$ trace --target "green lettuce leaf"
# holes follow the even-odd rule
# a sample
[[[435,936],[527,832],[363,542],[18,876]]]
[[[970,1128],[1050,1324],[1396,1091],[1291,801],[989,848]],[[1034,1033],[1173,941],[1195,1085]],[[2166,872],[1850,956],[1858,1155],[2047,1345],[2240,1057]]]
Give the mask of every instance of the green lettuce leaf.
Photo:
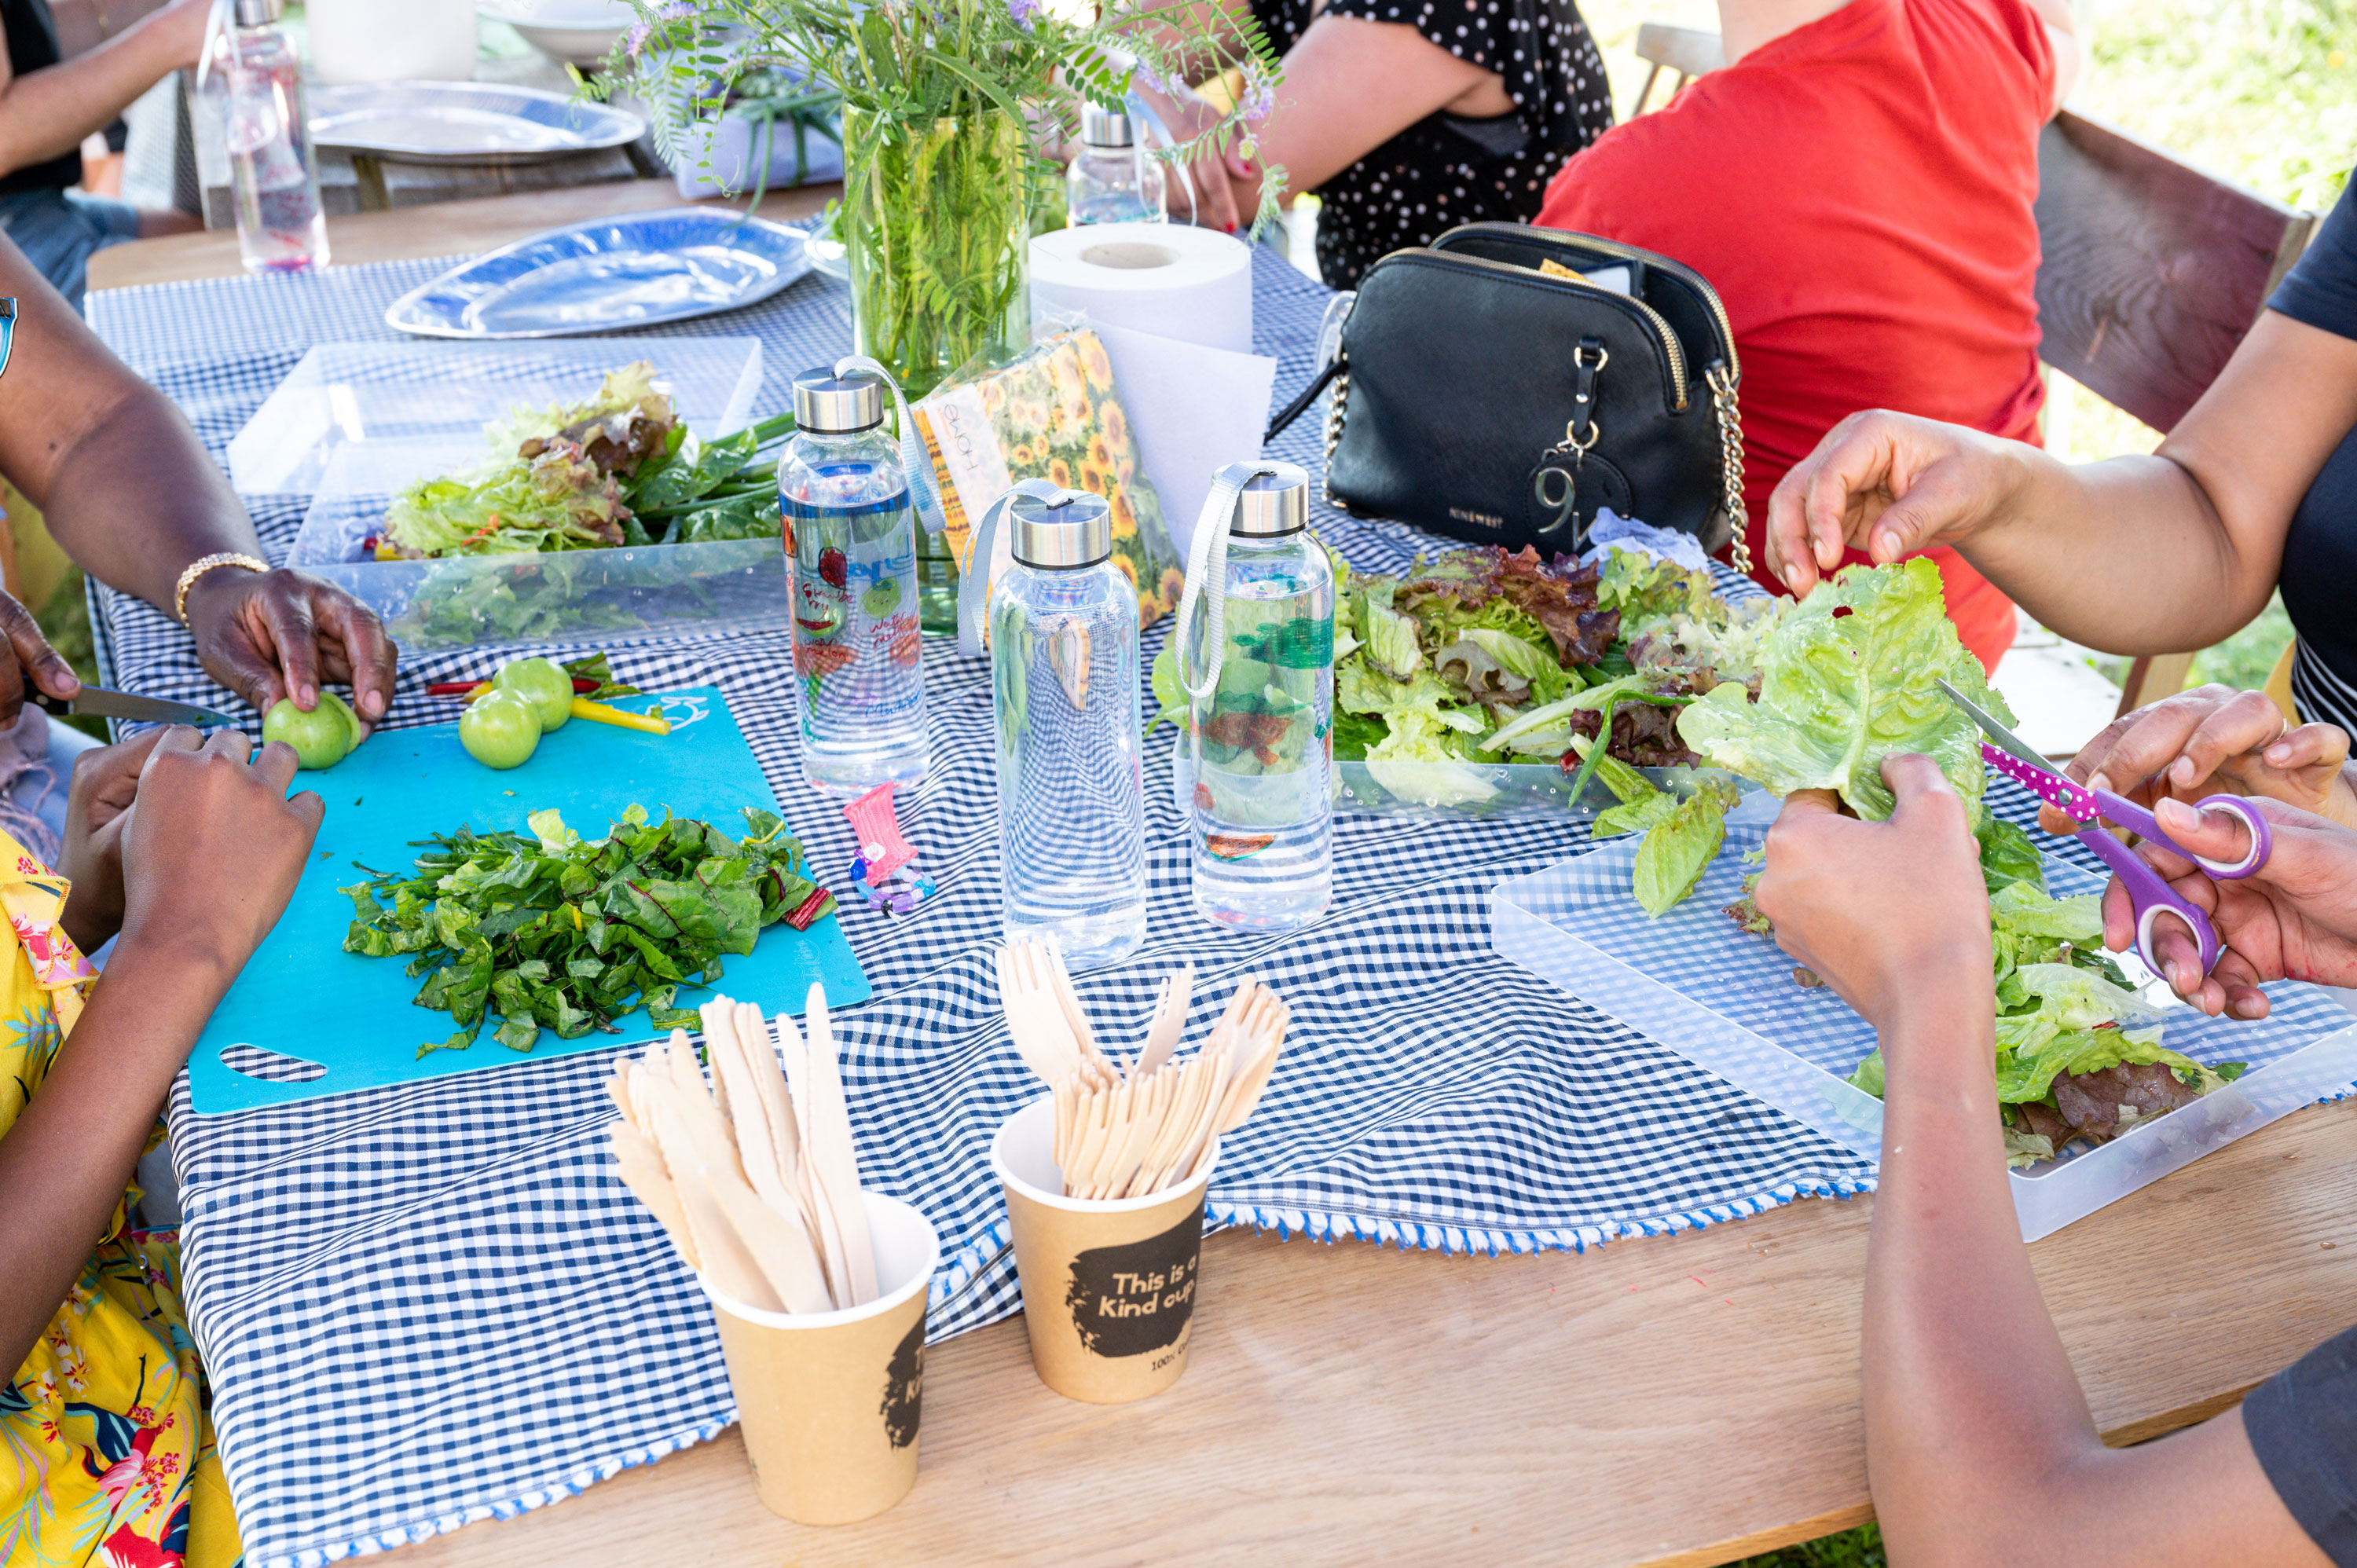
[[[1366,610],[1366,658],[1385,674],[1403,679],[1413,676],[1426,666],[1414,618],[1370,601]]]
[[[1671,561],[1652,556],[1644,552],[1615,546],[1609,550],[1597,585],[1599,607],[1620,610],[1624,638],[1652,624],[1684,614],[1706,622],[1725,619],[1725,606],[1716,596],[1708,572],[1691,572]]]
[[[2041,854],[2024,829],[1994,815],[1985,817],[1975,832],[1981,847],[1980,858],[1987,891],[1994,895],[2009,883],[2024,883],[2042,892],[2046,888]]]
[[[1994,892],[1989,900],[1993,930],[1998,934],[2051,939],[2085,945],[2100,944],[2103,929],[2100,897],[2093,894],[2056,900],[2028,882],[2011,881]]]
[[[1962,646],[1944,611],[1938,569],[1921,556],[1898,565],[1850,568],[1782,616],[1762,647],[1762,687],[1755,703],[1737,683],[1721,684],[1686,708],[1678,722],[1681,737],[1710,762],[1757,780],[1780,796],[1805,788],[1834,788],[1862,818],[1887,819],[1895,803],[1878,769],[1885,755],[1915,751],[1932,756],[1978,820],[1986,776],[1976,727],[1934,682],[1942,677],[2000,720],[2012,717],[1976,660]]]
[[[1724,779],[1704,779],[1695,793],[1650,831],[1637,851],[1632,870],[1632,892],[1650,917],[1657,918],[1689,896],[1725,842],[1725,817],[1739,799],[1737,788]]]
[[[1592,837],[1602,838],[1649,830],[1666,822],[1679,807],[1677,797],[1658,790],[1647,797],[1607,809],[1598,813],[1591,825]]]

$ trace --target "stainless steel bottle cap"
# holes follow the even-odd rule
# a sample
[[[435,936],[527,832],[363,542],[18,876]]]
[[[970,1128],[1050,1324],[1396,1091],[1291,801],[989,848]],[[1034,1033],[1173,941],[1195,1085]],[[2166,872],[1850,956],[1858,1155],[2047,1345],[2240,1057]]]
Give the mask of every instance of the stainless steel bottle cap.
[[[1273,462],[1267,466],[1274,472],[1254,477],[1240,491],[1231,526],[1231,534],[1261,537],[1276,536],[1298,532],[1306,527],[1309,476],[1297,466]]]
[[[1131,121],[1127,114],[1106,110],[1092,102],[1082,105],[1081,125],[1081,141],[1088,146],[1104,148],[1125,148],[1134,145],[1135,137]]]
[[[849,434],[878,426],[883,421],[886,400],[884,380],[872,371],[857,370],[838,378],[830,367],[819,366],[796,375],[792,383],[793,411],[799,427],[815,434]]]
[[[1020,563],[1036,568],[1073,569],[1092,565],[1107,559],[1112,552],[1110,509],[1106,499],[1090,493],[1066,489],[1050,498],[1018,494],[1008,507],[1013,556]]]
[[[285,0],[235,0],[234,17],[236,25],[242,27],[259,27],[277,22],[284,16]]]

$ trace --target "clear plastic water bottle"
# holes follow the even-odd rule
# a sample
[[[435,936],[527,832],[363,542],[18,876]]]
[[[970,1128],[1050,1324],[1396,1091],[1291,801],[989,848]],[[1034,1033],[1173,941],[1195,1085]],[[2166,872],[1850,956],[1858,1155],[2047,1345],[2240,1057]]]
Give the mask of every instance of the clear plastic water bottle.
[[[1329,904],[1332,884],[1332,716],[1334,585],[1327,553],[1307,530],[1308,475],[1296,466],[1272,463],[1240,491],[1229,525],[1223,575],[1205,584],[1203,592],[1222,594],[1223,611],[1216,687],[1192,704],[1192,891],[1197,909],[1222,924],[1275,929],[1298,926],[1318,918]]]
[[[285,0],[235,0],[231,22],[219,47],[224,98],[224,136],[231,168],[234,204],[242,259],[247,270],[259,273],[305,270],[328,264],[328,243],[305,107],[298,50],[282,25]]]
[[[896,443],[884,431],[887,383],[872,371],[854,371],[840,379],[826,366],[798,374],[792,384],[797,432],[780,460],[778,478],[793,623],[791,641],[805,778],[814,788],[839,795],[857,795],[888,780],[911,787],[924,779],[928,765],[913,514]]]
[[[1004,877],[1004,923],[1007,937],[1050,936],[1073,969],[1104,965],[1136,950],[1145,938],[1146,906],[1138,614],[1135,589],[1112,563],[1111,518],[1103,498],[1067,490],[1048,498],[1018,494],[1007,508],[1013,562],[994,586],[988,602]]]
[[[1130,116],[1085,102],[1082,112],[1082,149],[1068,167],[1068,216],[1073,226],[1118,222],[1160,222],[1166,220],[1166,179],[1164,167],[1137,144]]]

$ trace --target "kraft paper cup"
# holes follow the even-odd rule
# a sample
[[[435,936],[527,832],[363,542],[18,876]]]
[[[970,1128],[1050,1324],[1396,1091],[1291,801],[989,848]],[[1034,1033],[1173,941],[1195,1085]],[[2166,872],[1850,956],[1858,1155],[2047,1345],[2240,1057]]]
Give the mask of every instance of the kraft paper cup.
[[[1036,1101],[1005,1122],[993,1142],[992,1161],[1006,1193],[1035,1370],[1049,1390],[1078,1401],[1111,1404],[1142,1400],[1170,1387],[1186,1369],[1199,1274],[1205,1197],[1218,1144],[1201,1173],[1183,1188],[1131,1199],[1089,1200],[1066,1197],[1053,1155],[1055,1108],[1052,1096]]]
[[[917,1470],[928,1287],[941,1260],[938,1232],[919,1210],[895,1198],[865,1192],[881,1295],[865,1306],[826,1313],[790,1314],[759,1310],[731,1300],[698,1277],[713,1305],[759,1500],[771,1511],[803,1525],[840,1524],[864,1520],[888,1510],[911,1489]]]

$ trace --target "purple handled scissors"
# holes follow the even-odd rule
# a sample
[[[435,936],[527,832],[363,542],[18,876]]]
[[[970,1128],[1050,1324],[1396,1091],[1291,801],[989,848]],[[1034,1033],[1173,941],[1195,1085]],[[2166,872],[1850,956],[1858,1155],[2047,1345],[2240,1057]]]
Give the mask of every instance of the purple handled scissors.
[[[2156,974],[2164,973],[2151,942],[2157,919],[2164,911],[2181,918],[2197,940],[2203,975],[2214,968],[2222,950],[2216,932],[2205,914],[2177,893],[2143,859],[2104,829],[2103,822],[2115,822],[2196,863],[2213,881],[2245,878],[2266,865],[2272,852],[2272,831],[2266,820],[2244,798],[2221,793],[2200,800],[2197,809],[2227,811],[2243,820],[2252,844],[2241,862],[2228,864],[2207,859],[2174,842],[2147,810],[2109,790],[2091,789],[2066,778],[2009,730],[1942,679],[1937,682],[1989,738],[1980,747],[1987,764],[2018,781],[2073,820],[2088,824],[2074,835],[2111,867],[2129,894],[2136,918],[2136,941],[2140,955]]]

